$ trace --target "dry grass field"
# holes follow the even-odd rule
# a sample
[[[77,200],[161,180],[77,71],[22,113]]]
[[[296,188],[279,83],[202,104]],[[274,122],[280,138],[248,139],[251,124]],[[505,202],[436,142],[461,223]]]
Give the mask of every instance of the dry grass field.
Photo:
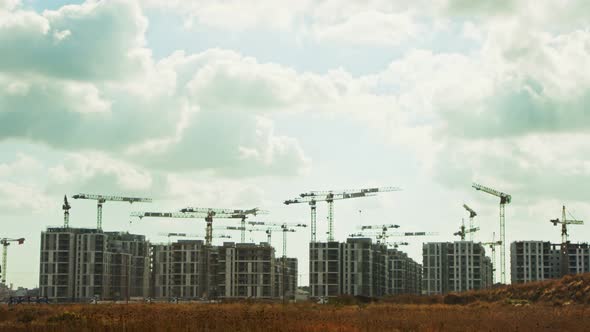
[[[258,303],[186,304],[139,304],[57,305],[0,305],[0,331],[197,331],[201,330],[210,331],[590,331],[590,274],[575,276],[569,276],[559,280],[515,286],[507,286],[491,290],[460,293],[443,296],[404,296],[387,298],[366,304],[353,297],[344,297],[324,305],[309,303],[288,304]]]
[[[581,305],[552,306],[539,304],[535,305],[494,304],[477,302],[467,305],[453,305],[441,304],[425,305],[403,304],[333,305],[301,304],[290,304],[285,306],[278,304],[123,304],[51,306],[20,305],[9,308],[4,305],[0,310],[0,331],[150,331],[154,330],[171,331],[398,331],[587,331],[590,326],[589,307]]]

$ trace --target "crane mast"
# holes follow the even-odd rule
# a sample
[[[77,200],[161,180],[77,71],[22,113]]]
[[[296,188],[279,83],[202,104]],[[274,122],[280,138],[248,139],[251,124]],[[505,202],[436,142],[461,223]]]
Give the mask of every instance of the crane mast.
[[[68,196],[64,195],[64,202],[62,206],[62,208],[64,211],[64,228],[69,228],[69,211],[71,208],[71,207],[67,199],[67,197]]]
[[[477,214],[475,211],[465,204],[463,204],[463,208],[469,212],[469,228],[472,229],[474,228],[474,217],[478,215]],[[475,233],[470,233],[469,236],[469,240],[472,241],[473,241],[473,234]]]
[[[496,251],[495,247],[500,245],[503,243],[500,241],[495,241],[495,231],[493,234],[492,240],[491,242],[487,242],[481,243],[482,245],[487,246],[491,249],[492,258],[491,256],[492,264],[492,270],[493,274],[492,275],[493,279],[493,283],[495,283],[495,273],[494,273],[496,269]]]
[[[562,219],[554,219],[550,221],[555,225],[561,224],[561,235],[562,241],[560,249],[561,271],[562,276],[568,274],[569,271],[568,266],[568,255],[569,237],[567,227],[567,225],[579,225],[584,224],[582,220],[571,219],[567,219],[566,214],[566,209],[564,204],[562,207]]]
[[[132,217],[136,217],[140,219],[148,217],[163,218],[195,219],[203,218],[206,220],[207,224],[205,239],[206,245],[211,245],[213,237],[213,229],[212,225],[213,217],[228,219],[236,219],[241,218],[241,215],[229,214],[223,212],[217,213],[213,211],[204,212],[199,210],[200,211],[174,212],[133,212],[129,215]]]
[[[467,229],[465,225],[465,222],[463,218],[461,227],[459,231],[454,233],[453,235],[462,237],[461,238],[461,241],[465,241],[465,238],[467,234],[472,234],[479,230],[479,227],[475,227]]]
[[[561,239],[562,244],[566,244],[569,240],[569,237],[567,229],[567,225],[581,225],[585,223],[581,220],[571,219],[567,219],[566,216],[566,209],[564,204],[562,207],[562,216],[561,221],[559,218],[550,220],[550,222],[554,224],[554,226],[557,226],[557,224],[561,224],[561,235],[562,241]]]
[[[400,227],[399,225],[393,224],[383,224],[381,225],[369,225],[361,226],[361,230],[368,230],[379,229],[381,230],[381,234],[377,238],[377,243],[380,243],[381,241],[386,242],[388,237],[387,232],[388,230],[392,228],[396,229]]]
[[[504,285],[506,282],[506,250],[505,227],[505,205],[511,203],[511,195],[507,194],[485,186],[473,182],[472,187],[477,190],[481,191],[500,198],[500,211],[499,215],[500,219],[500,240],[502,243],[500,246],[500,269],[501,281]]]
[[[296,232],[295,228],[304,228],[308,225],[301,223],[272,223],[266,222],[252,221],[247,223],[251,225],[255,225],[266,226],[265,231],[267,235],[267,240],[270,246],[271,244],[271,235],[273,231],[283,231],[283,257],[286,257],[287,244],[287,240],[286,233],[289,232]]]
[[[239,209],[230,209],[208,208],[190,207],[182,208],[181,212],[187,213],[205,213],[208,215],[205,217],[206,225],[206,242],[209,246],[211,244],[212,234],[213,217],[219,218],[240,219],[242,228],[241,239],[242,243],[245,242],[245,236],[246,226],[245,221],[247,216],[251,215],[268,214],[268,211],[262,210],[256,208],[243,210]]]
[[[11,242],[17,242],[19,245],[24,243],[25,239],[23,238],[13,239],[7,238],[3,238],[1,239],[0,240],[0,244],[1,244],[3,248],[2,257],[1,276],[1,280],[2,284],[6,285],[7,261],[7,254],[8,246],[9,246]]]
[[[132,197],[116,196],[103,195],[93,194],[86,194],[82,193],[71,196],[75,199],[97,200],[97,230],[102,231],[102,212],[103,204],[108,201],[127,202],[131,204],[135,202],[147,203],[151,203],[153,199],[149,198]]]
[[[334,201],[337,200],[374,196],[381,192],[389,192],[402,190],[400,188],[394,187],[377,187],[375,188],[354,189],[348,190],[312,191],[305,193],[301,193],[297,198],[284,201],[285,206],[286,205],[301,203],[308,203],[311,209],[311,242],[316,242],[317,238],[316,237],[317,225],[316,227],[317,215],[316,206],[317,202],[324,201],[328,203],[328,241],[334,241]]]

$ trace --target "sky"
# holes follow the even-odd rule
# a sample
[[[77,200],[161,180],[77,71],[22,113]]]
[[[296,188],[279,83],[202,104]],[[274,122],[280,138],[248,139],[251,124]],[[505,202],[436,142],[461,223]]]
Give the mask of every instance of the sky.
[[[362,225],[399,224],[402,232],[423,231],[439,233],[430,237],[390,238],[411,243],[402,249],[420,263],[423,241],[451,241],[468,213],[461,207],[465,203],[477,211],[475,240],[486,242],[499,235],[498,198],[470,188],[474,181],[513,195],[506,209],[507,243],[518,240],[560,241],[560,230],[548,221],[560,217],[563,204],[575,219],[590,219],[590,2],[583,0],[545,1],[522,0],[314,1],[194,1],[120,0],[100,1],[0,0],[0,237],[26,237],[25,245],[9,247],[7,282],[26,287],[38,286],[40,233],[48,226],[63,225],[62,196],[83,193],[152,197],[154,203],[130,205],[107,201],[103,214],[103,229],[144,234],[154,243],[167,241],[159,234],[174,231],[204,234],[203,220],[131,220],[131,211],[176,211],[187,206],[241,209],[257,207],[271,212],[255,219],[270,222],[309,223],[309,206],[302,204],[286,206],[282,202],[306,191],[395,186],[404,190],[362,199],[335,202],[335,237],[342,242]],[[299,258],[300,282],[307,285],[309,228],[288,235],[287,255]],[[95,227],[96,203],[71,199],[70,226]],[[327,205],[318,205],[318,240],[326,240]],[[589,241],[589,226],[570,226],[571,242]],[[264,233],[252,233],[247,240],[266,241]],[[272,242],[281,255],[281,236],[274,235]],[[218,220],[217,225],[236,225],[234,220]]]

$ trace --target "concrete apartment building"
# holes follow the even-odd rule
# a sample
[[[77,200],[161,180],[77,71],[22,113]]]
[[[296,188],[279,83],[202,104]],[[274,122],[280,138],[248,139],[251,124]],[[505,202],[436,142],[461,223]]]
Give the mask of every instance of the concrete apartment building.
[[[132,297],[148,297],[149,287],[149,246],[144,236],[125,233],[111,232],[100,232],[95,229],[73,228],[48,228],[41,236],[40,273],[40,294],[54,301],[63,302],[86,301],[97,296],[102,299],[120,299]]]
[[[311,296],[318,297],[333,296],[337,296],[341,294],[341,280],[342,268],[341,258],[342,252],[340,242],[312,242],[310,245],[309,277]]]
[[[397,250],[392,249],[388,250],[384,244],[373,243],[370,238],[349,238],[345,243],[333,242],[319,243],[310,243],[310,286],[311,296],[318,297],[348,295],[376,297],[393,294],[414,293],[420,293],[421,282],[420,266],[406,255]]]
[[[184,299],[211,298],[231,299],[246,298],[273,298],[282,297],[283,285],[283,268],[282,259],[275,259],[275,249],[265,242],[259,244],[226,242],[220,246],[206,246],[202,240],[180,240],[174,243],[152,245],[152,279],[153,297],[158,298],[180,298]],[[297,259],[287,258],[285,262],[285,290],[293,294],[297,287]]]
[[[489,257],[485,257],[485,249],[481,244],[470,241],[456,241],[454,242],[435,242],[423,244],[423,282],[422,289],[424,293],[428,295],[437,294],[444,294],[450,292],[458,292],[473,289],[482,289],[492,287],[493,269]]]
[[[276,259],[275,270],[275,288],[274,293],[276,297],[283,297],[283,288],[285,297],[289,299],[294,299],[297,292],[298,282],[298,262],[297,258],[285,258],[281,257]]]
[[[225,242],[219,249],[218,289],[220,298],[271,298],[279,294],[274,294],[275,288],[276,261],[274,255],[274,248],[265,242],[258,245],[251,243],[241,243]]]
[[[386,255],[387,249],[385,245],[377,244],[373,244],[370,238],[349,238],[347,242],[341,244],[343,272],[341,282],[341,294],[360,296],[376,297],[385,295],[385,273]]]
[[[536,241],[521,241],[511,243],[510,249],[511,261],[511,283],[522,283],[541,280],[551,279],[558,273],[559,269],[558,263],[559,259],[555,263],[555,257],[559,258],[559,252],[555,253],[554,249],[550,242]]]
[[[156,298],[172,298],[176,297],[185,298],[199,298],[217,295],[217,267],[218,247],[206,247],[203,240],[180,240],[174,243],[164,244],[157,244],[152,246],[152,295]]]
[[[553,244],[547,241],[517,241],[512,243],[510,248],[511,260],[511,283],[523,283],[558,278],[568,274],[574,274],[590,272],[590,246],[586,243],[579,243]]]
[[[421,294],[422,284],[422,266],[407,256],[407,254],[397,249],[388,249],[387,253],[386,278],[386,285],[385,294],[395,295],[402,294]]]

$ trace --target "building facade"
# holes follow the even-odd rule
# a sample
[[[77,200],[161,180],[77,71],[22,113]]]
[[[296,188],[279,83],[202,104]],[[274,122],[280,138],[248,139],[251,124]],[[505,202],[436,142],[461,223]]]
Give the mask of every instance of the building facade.
[[[275,291],[275,279],[276,271],[275,267],[276,261],[274,255],[274,248],[266,243],[262,243],[258,245],[251,243],[240,243],[226,242],[219,249],[219,260],[218,279],[219,297],[224,298],[271,298],[276,296]]]
[[[345,295],[376,297],[395,294],[420,293],[421,283],[421,266],[399,250],[395,249],[388,249],[384,244],[372,243],[371,238],[349,238],[345,243],[333,242],[319,243],[310,243],[310,286],[311,296],[318,297]]]
[[[298,262],[297,258],[281,257],[276,260],[275,269],[275,289],[274,293],[276,297],[283,297],[283,293],[286,299],[294,299],[297,292],[298,286]]]
[[[202,240],[180,240],[174,243],[164,244],[157,244],[152,246],[152,295],[157,298],[199,298],[211,296],[216,296],[217,275],[213,276],[217,270],[217,263],[215,259],[218,254],[216,247],[207,247]]]
[[[220,246],[206,246],[202,240],[181,240],[174,243],[152,245],[152,278],[153,297],[158,298],[171,298],[194,299],[208,298],[231,299],[264,298],[268,299],[282,297],[284,288],[290,294],[294,294],[297,287],[297,258],[286,258],[284,266],[281,259],[275,258],[275,249],[265,242],[259,244],[226,242]]]
[[[464,291],[474,289],[482,289],[492,287],[493,269],[490,258],[485,256],[485,248],[479,243],[475,243],[471,241],[456,241],[454,242],[436,242],[423,244],[423,284],[422,288],[424,293],[430,295]]]
[[[577,243],[553,244],[547,241],[517,241],[512,243],[510,248],[511,260],[511,279],[512,283],[523,283],[550,279],[559,278],[568,274],[576,274],[590,272],[590,246],[586,243]]]
[[[387,260],[386,271],[387,275],[386,279],[385,294],[393,295],[404,294],[413,294],[417,295],[421,294],[422,284],[422,266],[407,256],[407,254],[397,249],[388,249],[387,254]]]
[[[341,243],[337,242],[312,242],[310,245],[309,277],[311,296],[316,297],[337,296],[342,293],[341,288],[342,262],[342,256]]]
[[[41,236],[40,271],[40,294],[58,302],[69,302],[86,301],[96,297],[104,299],[123,299],[133,297],[146,297],[149,293],[149,245],[144,236],[125,233],[103,232],[94,229],[72,228],[48,228]]]

